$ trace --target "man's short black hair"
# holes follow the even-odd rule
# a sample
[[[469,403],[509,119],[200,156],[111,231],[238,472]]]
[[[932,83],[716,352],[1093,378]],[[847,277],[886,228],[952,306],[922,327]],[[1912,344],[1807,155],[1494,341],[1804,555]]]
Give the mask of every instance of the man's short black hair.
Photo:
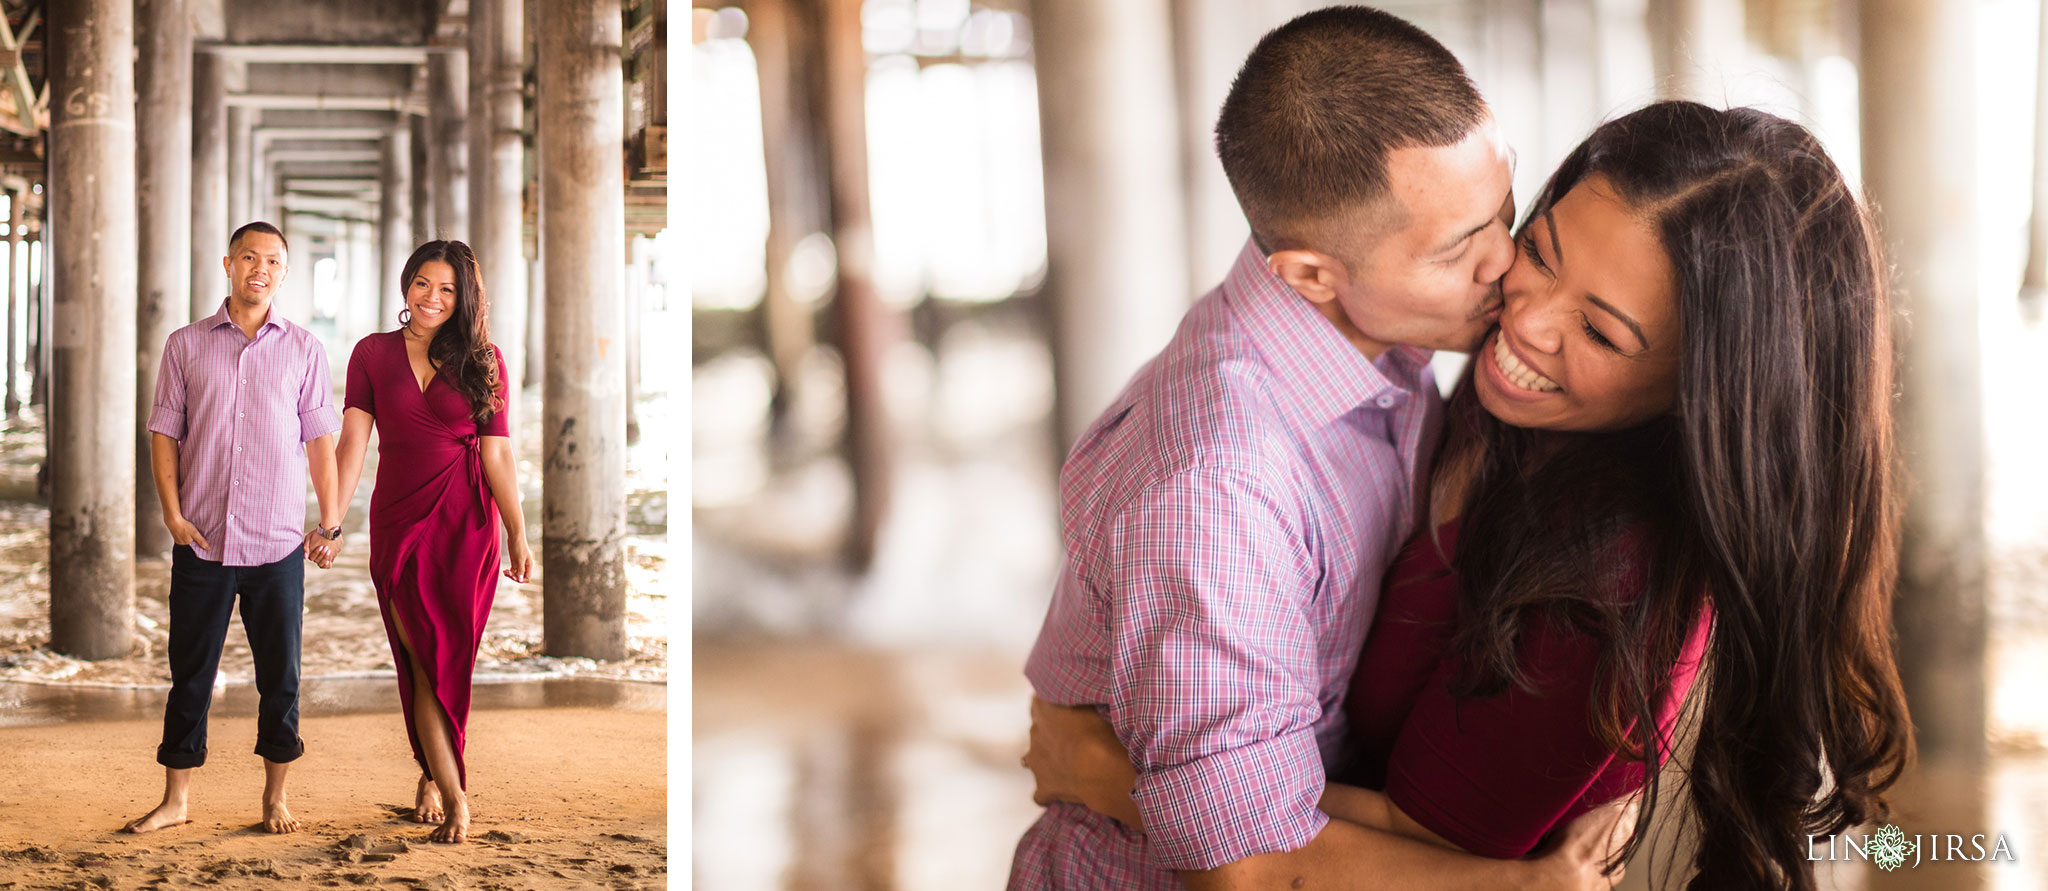
[[[1268,251],[1304,247],[1302,234],[1317,222],[1338,213],[1372,205],[1388,191],[1388,154],[1396,148],[1453,146],[1471,133],[1488,115],[1483,99],[1454,55],[1424,31],[1389,13],[1363,6],[1336,6],[1304,14],[1266,34],[1252,51],[1233,83],[1216,124],[1216,144],[1222,166],[1260,246]]]
[[[255,221],[246,224],[235,230],[231,236],[229,250],[231,256],[238,247],[240,242],[245,235],[253,232],[270,234],[276,236],[283,244],[288,255],[290,250],[288,241],[280,229],[271,223],[263,221]]]

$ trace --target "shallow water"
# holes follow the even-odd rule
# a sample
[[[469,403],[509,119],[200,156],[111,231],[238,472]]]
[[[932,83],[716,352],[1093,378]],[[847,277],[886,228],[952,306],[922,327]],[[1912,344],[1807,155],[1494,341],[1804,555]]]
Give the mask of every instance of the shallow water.
[[[166,694],[162,689],[95,687],[65,684],[0,682],[0,728],[116,721],[161,719]],[[481,682],[472,687],[472,710],[555,708],[604,708],[623,711],[665,711],[666,684],[583,677],[559,677],[528,681]],[[362,714],[398,714],[401,706],[394,678],[319,678],[301,683],[301,721],[331,716]],[[257,715],[258,694],[253,685],[239,684],[215,689],[209,717],[245,718]]]

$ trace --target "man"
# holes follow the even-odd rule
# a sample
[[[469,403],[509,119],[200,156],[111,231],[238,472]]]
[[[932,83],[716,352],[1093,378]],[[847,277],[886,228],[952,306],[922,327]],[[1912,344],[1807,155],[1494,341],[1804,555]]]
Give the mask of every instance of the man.
[[[1413,529],[1442,405],[1428,366],[1429,349],[1470,350],[1499,309],[1497,282],[1511,264],[1511,158],[1482,99],[1453,55],[1417,28],[1378,10],[1339,6],[1301,16],[1262,38],[1234,82],[1215,129],[1219,157],[1254,234],[1225,283],[1192,308],[1173,340],[1077,442],[1060,476],[1067,560],[1025,673],[1044,701],[1098,707],[1132,756],[1143,833],[1073,804],[1054,802],[1018,845],[1011,888],[1344,887],[1482,887],[1586,881],[1605,843],[1585,843],[1543,861],[1492,861],[1332,819],[1316,806],[1345,729],[1341,707],[1387,566]],[[1605,838],[1590,822],[1573,839]]]
[[[256,753],[264,759],[263,824],[271,833],[294,833],[300,826],[286,804],[285,781],[290,763],[304,753],[297,725],[304,554],[338,539],[345,507],[336,494],[335,440],[342,423],[331,403],[330,371],[325,350],[314,335],[273,312],[273,296],[289,272],[288,243],[271,223],[252,222],[234,231],[224,263],[231,291],[218,313],[173,332],[166,342],[151,418],[153,477],[162,502],[164,522],[176,542],[171,576],[169,657],[172,681],[157,760],[167,768],[164,798],[154,810],[126,825],[127,832],[143,833],[187,822],[190,773],[206,761],[206,721],[214,679],[236,597],[254,661],[260,699]],[[309,475],[319,503],[319,528],[303,531],[306,482]]]

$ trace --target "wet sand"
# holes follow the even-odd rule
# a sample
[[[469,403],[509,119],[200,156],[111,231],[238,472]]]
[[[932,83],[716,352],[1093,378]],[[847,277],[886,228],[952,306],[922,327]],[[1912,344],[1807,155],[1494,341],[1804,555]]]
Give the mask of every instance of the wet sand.
[[[293,765],[289,788],[291,809],[305,829],[278,837],[259,826],[263,773],[260,759],[249,753],[256,731],[253,717],[216,713],[210,724],[210,762],[193,775],[192,823],[137,837],[116,830],[158,803],[163,773],[152,757],[161,726],[157,720],[130,718],[0,728],[0,889],[182,888],[260,889],[380,885],[441,889],[622,889],[666,887],[665,717],[661,686],[634,684],[600,707],[478,709],[471,716],[469,750],[473,842],[458,846],[427,843],[430,827],[405,821],[417,777],[397,714],[306,715],[301,726],[308,754]],[[518,697],[515,688],[540,689],[541,685],[517,683],[479,696]],[[574,739],[573,751],[550,744]]]

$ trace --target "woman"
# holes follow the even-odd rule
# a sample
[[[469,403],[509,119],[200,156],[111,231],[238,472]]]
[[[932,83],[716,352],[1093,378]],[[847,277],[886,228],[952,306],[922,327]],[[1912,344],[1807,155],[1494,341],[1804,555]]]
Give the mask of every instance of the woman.
[[[1519,236],[1521,255],[1502,283],[1506,305],[1450,405],[1451,428],[1431,480],[1431,531],[1412,540],[1392,569],[1346,705],[1354,743],[1335,775],[1364,786],[1329,785],[1322,804],[1332,816],[1487,856],[1520,857],[1577,814],[1649,786],[1618,866],[1637,850],[1653,817],[1658,770],[1671,753],[1674,721],[1698,671],[1698,726],[1688,765],[1688,803],[1699,831],[1690,888],[1816,887],[1805,840],[1886,816],[1884,797],[1911,756],[1910,724],[1889,643],[1896,526],[1891,486],[1890,347],[1883,267],[1869,218],[1811,133],[1763,112],[1666,101],[1603,125],[1567,158],[1535,202]],[[1044,799],[1074,800],[1130,823],[1130,765],[1114,736],[1093,713],[1036,705],[1032,765]]]
[[[532,570],[510,441],[505,363],[488,336],[485,302],[473,253],[460,241],[432,241],[415,250],[403,269],[405,308],[398,329],[370,335],[356,344],[348,366],[342,436],[337,447],[341,492],[352,500],[373,425],[380,435],[380,462],[370,507],[370,569],[395,662],[410,744],[423,772],[416,791],[415,821],[441,824],[430,836],[437,842],[465,842],[470,818],[463,756],[473,667],[500,573],[499,525],[510,560],[503,576],[524,583]],[[315,561],[331,563],[332,549],[320,547]]]

